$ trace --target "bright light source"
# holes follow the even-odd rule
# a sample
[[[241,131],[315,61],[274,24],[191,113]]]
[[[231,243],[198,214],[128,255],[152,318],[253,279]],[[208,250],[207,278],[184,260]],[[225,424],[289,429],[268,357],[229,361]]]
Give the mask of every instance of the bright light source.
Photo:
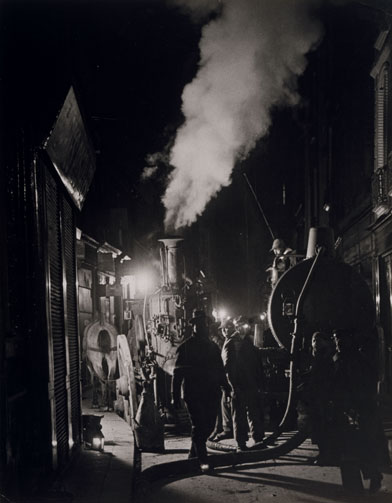
[[[227,315],[227,311],[223,308],[218,311],[218,316],[220,320],[221,320],[225,319]]]
[[[260,318],[263,322],[266,318],[266,314],[265,313],[261,313]]]
[[[245,324],[243,325],[244,329],[248,329],[250,326],[247,324]]]
[[[150,290],[152,289],[154,283],[154,279],[152,274],[148,271],[141,271],[136,275],[136,279],[137,289],[141,292],[145,294]]]
[[[104,449],[104,438],[102,434],[99,436],[93,437],[91,446],[94,450],[98,450],[103,451]]]

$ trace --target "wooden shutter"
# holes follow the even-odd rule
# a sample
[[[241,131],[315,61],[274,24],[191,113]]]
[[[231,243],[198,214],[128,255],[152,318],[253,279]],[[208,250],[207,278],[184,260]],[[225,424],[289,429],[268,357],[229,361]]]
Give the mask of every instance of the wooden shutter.
[[[69,402],[71,410],[70,416],[71,426],[71,439],[70,446],[80,441],[81,415],[80,391],[79,348],[77,313],[76,278],[76,243],[74,214],[71,206],[67,200],[63,196],[62,213],[62,223],[64,251],[65,286],[66,290],[65,294],[66,308],[66,335],[68,355],[68,367],[69,377],[68,382]]]
[[[387,129],[388,107],[389,79],[389,66],[386,62],[382,68],[376,80],[375,120],[375,168],[376,170],[385,166],[387,157]]]
[[[47,249],[47,295],[48,317],[48,341],[50,369],[49,397],[51,402],[53,462],[55,468],[64,466],[68,458],[69,440],[67,395],[66,382],[66,352],[64,322],[63,285],[63,269],[62,254],[60,193],[56,182],[47,168],[46,171],[45,181],[46,189]]]

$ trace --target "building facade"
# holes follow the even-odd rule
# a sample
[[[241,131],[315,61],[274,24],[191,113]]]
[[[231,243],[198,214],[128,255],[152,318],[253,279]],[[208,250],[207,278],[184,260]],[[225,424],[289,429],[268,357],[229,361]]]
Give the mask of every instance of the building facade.
[[[3,258],[1,265],[2,286],[1,347],[1,429],[1,487],[4,492],[18,497],[25,491],[39,490],[39,485],[65,468],[81,442],[80,346],[79,339],[76,270],[76,235],[75,214],[81,209],[95,170],[95,160],[74,91],[70,88],[52,129],[48,132],[46,141],[38,145],[30,132],[34,126],[34,120],[21,124],[10,115],[2,155],[2,174],[4,183],[1,187]]]
[[[392,297],[392,170],[392,125],[390,80],[391,76],[391,54],[390,13],[365,4],[353,4],[337,9],[332,8],[326,17],[326,33],[324,41],[316,53],[313,63],[316,70],[308,80],[308,85],[314,87],[307,126],[308,142],[305,146],[306,172],[307,228],[313,225],[328,226],[334,229],[336,253],[340,258],[354,267],[363,276],[372,292],[376,310],[378,345],[378,371],[379,393],[390,396],[392,389]]]

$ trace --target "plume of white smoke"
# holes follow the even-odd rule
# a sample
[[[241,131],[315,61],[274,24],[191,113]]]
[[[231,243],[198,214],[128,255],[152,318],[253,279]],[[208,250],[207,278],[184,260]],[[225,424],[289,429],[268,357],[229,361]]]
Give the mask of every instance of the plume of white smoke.
[[[167,228],[178,228],[193,223],[204,210],[208,201],[216,195],[221,188],[230,184],[232,171],[236,162],[246,157],[258,139],[267,133],[271,120],[270,116],[271,108],[278,105],[295,105],[300,100],[296,90],[298,76],[304,72],[307,61],[305,55],[314,47],[321,37],[321,25],[312,17],[310,8],[315,5],[308,0],[222,0],[220,15],[203,28],[200,44],[201,57],[199,70],[193,81],[184,88],[182,98],[185,123],[178,129],[169,160],[174,165],[163,200],[166,210],[165,224]]]

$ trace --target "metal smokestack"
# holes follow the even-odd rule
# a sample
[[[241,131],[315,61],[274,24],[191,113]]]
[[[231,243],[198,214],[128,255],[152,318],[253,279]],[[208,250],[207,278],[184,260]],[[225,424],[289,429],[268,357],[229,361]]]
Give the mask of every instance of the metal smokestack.
[[[183,250],[182,246],[183,238],[178,237],[158,239],[163,245],[163,249],[161,249],[162,280],[162,287],[169,287],[174,289],[178,289],[182,286],[184,269],[183,264]]]
[[[332,229],[328,227],[313,227],[309,229],[308,243],[307,248],[306,258],[313,258],[316,254],[316,250],[319,246],[324,248],[324,255],[329,257],[334,258],[335,254],[334,241],[334,234]]]

